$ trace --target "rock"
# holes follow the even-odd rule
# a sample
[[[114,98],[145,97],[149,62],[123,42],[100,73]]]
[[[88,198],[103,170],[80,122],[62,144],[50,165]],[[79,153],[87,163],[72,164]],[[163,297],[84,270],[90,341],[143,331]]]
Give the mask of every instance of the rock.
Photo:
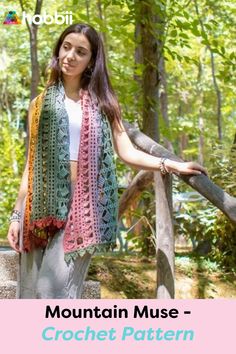
[[[101,291],[100,282],[96,281],[94,281],[88,280],[90,281],[86,281],[85,280],[82,294],[82,298],[85,299],[100,299],[101,297]]]
[[[100,282],[92,281],[85,281],[84,284],[84,288],[82,294],[82,299],[97,299],[101,298]],[[17,283],[18,282],[9,280],[10,281],[0,282],[0,299],[15,299],[16,297],[16,293]]]
[[[0,299],[15,299],[16,297],[16,292],[17,282],[15,281],[6,281],[3,283],[2,281],[0,284]]]
[[[0,283],[3,283],[9,281],[16,281],[17,277],[17,272],[19,256],[18,255],[15,251],[9,250],[1,250],[0,253]]]

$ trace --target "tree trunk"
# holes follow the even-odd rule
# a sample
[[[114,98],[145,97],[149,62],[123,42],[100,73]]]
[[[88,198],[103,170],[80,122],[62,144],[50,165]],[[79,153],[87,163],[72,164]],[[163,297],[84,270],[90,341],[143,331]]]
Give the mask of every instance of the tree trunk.
[[[149,0],[144,1],[140,1],[138,8],[139,13],[138,15],[140,20],[141,28],[140,32],[141,36],[141,41],[143,57],[143,61],[144,67],[142,80],[143,94],[143,132],[149,136],[156,141],[159,141],[159,134],[158,109],[158,87],[159,83],[158,70],[158,47],[157,43],[156,34],[153,29],[155,25],[154,20],[153,11],[154,9],[153,2]],[[146,17],[141,17],[143,13]]]
[[[158,60],[157,41],[154,32],[152,30],[155,25],[151,2],[149,1],[140,1],[140,14],[145,14],[146,17],[140,18],[140,27],[141,43],[143,58],[143,62],[144,66],[142,78],[143,102],[142,118],[143,132],[154,139],[155,141],[159,141],[159,134],[158,99],[158,85],[159,85],[157,64]],[[151,201],[151,197],[144,199],[144,209],[148,210]],[[151,245],[150,239],[146,237],[144,240],[145,246],[145,251],[148,250]]]
[[[165,137],[163,138],[164,142],[164,146],[170,151],[174,152],[174,149],[171,142],[169,138],[170,134],[170,126],[168,112],[168,100],[167,87],[167,83],[165,65],[165,60],[163,54],[164,53],[160,53],[159,65],[158,67],[159,71],[160,83],[159,91],[160,101],[160,112],[165,124],[165,128],[167,132],[168,138]]]
[[[86,15],[89,23],[90,21],[90,1],[88,0],[85,1],[86,9]]]
[[[217,120],[218,134],[218,138],[221,143],[222,141],[223,136],[222,133],[222,124],[221,99],[221,94],[217,81],[215,73],[215,68],[214,55],[210,45],[209,44],[206,46],[210,53],[211,63],[212,76],[214,88],[216,93],[217,103]],[[205,32],[205,30],[203,22],[200,16],[197,0],[194,0],[195,8],[198,18],[201,28],[202,32],[206,33]]]
[[[36,97],[38,93],[39,75],[39,67],[37,51],[37,36],[38,26],[33,23],[29,24],[28,20],[26,18],[26,22],[29,33],[30,39],[30,45],[31,67],[31,96],[30,98],[31,100]],[[38,15],[42,12],[41,11],[43,0],[37,0],[36,3],[34,15]],[[20,4],[23,12],[24,11],[25,11],[24,5],[22,0],[20,0]]]
[[[222,129],[222,119],[221,104],[222,106],[221,99],[221,94],[217,81],[215,73],[215,68],[214,55],[210,47],[208,48],[210,49],[211,63],[212,74],[213,84],[216,92],[217,104],[217,120],[218,134],[218,138],[221,143],[223,138]]]
[[[139,64],[143,64],[143,52],[142,47],[140,44],[141,30],[141,26],[140,21],[138,16],[136,16],[135,19],[135,31],[134,31],[135,47],[134,58],[135,66],[134,66],[136,69]],[[134,74],[134,80],[138,82],[141,88],[142,88],[142,80],[139,75]],[[136,4],[137,2],[137,0],[136,0]]]
[[[166,87],[163,51],[163,38],[165,22],[165,10],[162,9],[164,2],[158,3],[154,3],[150,0],[145,0],[138,3],[138,13],[141,25],[141,31],[140,29],[143,61],[144,66],[142,83],[143,93],[143,132],[157,142],[160,140],[159,121],[159,113],[162,112],[167,126],[169,125],[168,118],[168,113]],[[172,223],[172,221],[168,216],[169,214],[167,202],[167,208],[163,208],[163,203],[156,203],[156,214],[159,218],[157,240],[163,240],[167,238],[173,240],[173,227],[165,228],[166,221]],[[171,195],[171,185],[168,178],[161,183],[155,183],[156,198],[158,199],[160,195]],[[161,248],[164,243],[161,241],[156,243],[161,247],[157,251],[157,264],[160,274],[166,270],[162,266],[162,260],[160,256],[160,252],[164,253],[171,264],[173,264],[174,254],[169,253],[165,254],[165,248]],[[159,95],[161,81],[163,85],[162,102],[160,102]],[[164,272],[158,279],[165,279]],[[159,171],[159,177],[156,182],[162,178]],[[142,18],[140,14],[146,14]],[[158,296],[162,294],[157,291]],[[158,289],[161,284],[157,284]],[[162,293],[163,297],[166,294]],[[168,259],[170,256],[171,260]]]
[[[31,62],[31,68],[32,72],[31,83],[31,96],[30,98],[31,100],[35,98],[38,94],[39,74],[39,66],[37,54],[37,26],[36,26],[32,24],[30,31],[30,40],[31,46],[30,44]]]
[[[199,146],[198,153],[198,161],[202,166],[204,163],[204,156],[203,152],[204,148],[204,122],[202,110],[203,102],[203,94],[201,86],[202,72],[202,66],[201,59],[199,59],[198,78],[197,96],[199,97],[199,110],[198,125],[200,134],[199,135],[199,139],[198,148]]]
[[[143,67],[141,89],[142,87],[142,118],[143,132],[157,141],[159,140],[158,110],[157,108],[158,104],[158,73],[157,64],[158,60],[157,41],[154,31],[155,21],[153,14],[155,6],[153,4],[150,0],[145,1],[136,1],[136,25],[138,24],[135,30],[140,30],[140,37],[141,41],[139,51],[135,53],[141,55],[138,59],[142,60]],[[151,247],[151,243],[150,239],[146,237],[144,240],[144,247],[146,251]],[[150,198],[146,198],[144,201],[144,210],[149,210]]]
[[[98,15],[99,19],[104,23],[104,26],[106,26],[105,22],[105,18],[102,7],[102,2],[99,0],[97,1]],[[107,60],[108,60],[107,47],[107,41],[106,34],[105,32],[101,32],[100,31],[101,35],[104,45],[104,49]]]
[[[138,76],[135,72],[135,69],[139,68],[140,65],[143,64],[143,49],[141,43],[141,30],[140,15],[139,17],[137,13],[137,16],[135,16],[135,21],[134,40],[135,44],[134,59],[134,73],[133,77],[134,79],[137,83],[139,87],[139,91],[138,89],[134,94],[134,101],[136,109],[141,112],[141,110],[143,106],[143,94],[142,96],[143,89],[143,85],[142,78],[140,74]],[[138,0],[135,0],[135,8],[138,8]]]

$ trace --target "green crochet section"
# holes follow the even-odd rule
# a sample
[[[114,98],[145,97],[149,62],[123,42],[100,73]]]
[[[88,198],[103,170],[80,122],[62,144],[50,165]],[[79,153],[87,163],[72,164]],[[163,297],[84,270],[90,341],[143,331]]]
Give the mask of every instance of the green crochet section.
[[[100,165],[98,177],[98,207],[100,223],[100,233],[102,236],[101,243],[108,242],[115,242],[118,229],[118,207],[119,203],[118,198],[118,186],[116,174],[116,166],[114,156],[114,148],[112,142],[112,133],[109,121],[105,114],[102,114],[101,119],[101,127],[102,131],[101,138],[101,146],[102,148],[100,161]]]
[[[39,126],[38,137],[35,154],[34,167],[33,194],[31,220],[37,220],[52,216],[60,220],[66,220],[71,193],[70,176],[69,147],[69,120],[67,112],[64,105],[64,88],[62,84],[49,87],[45,96],[42,108]]]

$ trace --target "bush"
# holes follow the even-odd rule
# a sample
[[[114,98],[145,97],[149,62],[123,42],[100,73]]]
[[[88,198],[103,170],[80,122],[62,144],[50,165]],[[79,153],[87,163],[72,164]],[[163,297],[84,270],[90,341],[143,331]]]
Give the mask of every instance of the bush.
[[[209,255],[211,259],[216,261],[228,271],[236,271],[236,226],[220,211],[205,199],[200,203],[182,203],[181,210],[176,214],[177,230],[191,240],[195,250],[201,242],[208,240],[211,245],[212,250]],[[212,148],[211,153],[207,162],[209,175],[212,180],[226,192],[233,196],[236,196],[236,168],[236,151],[233,146],[231,150],[215,144]],[[176,182],[175,187],[176,190],[186,190],[186,187],[180,182]]]

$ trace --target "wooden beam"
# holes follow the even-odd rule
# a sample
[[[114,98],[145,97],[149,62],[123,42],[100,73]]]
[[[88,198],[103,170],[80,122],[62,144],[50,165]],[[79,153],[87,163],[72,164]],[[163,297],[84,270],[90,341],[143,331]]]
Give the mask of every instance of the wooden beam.
[[[176,175],[181,179],[202,195],[218,208],[234,223],[236,223],[236,198],[232,197],[218,186],[211,181],[206,175],[202,174],[197,176],[189,175]],[[165,157],[176,161],[183,162],[183,160],[144,134],[137,128],[131,124],[126,121],[122,121],[131,140],[135,146],[143,151],[148,153],[154,156],[161,157]]]

